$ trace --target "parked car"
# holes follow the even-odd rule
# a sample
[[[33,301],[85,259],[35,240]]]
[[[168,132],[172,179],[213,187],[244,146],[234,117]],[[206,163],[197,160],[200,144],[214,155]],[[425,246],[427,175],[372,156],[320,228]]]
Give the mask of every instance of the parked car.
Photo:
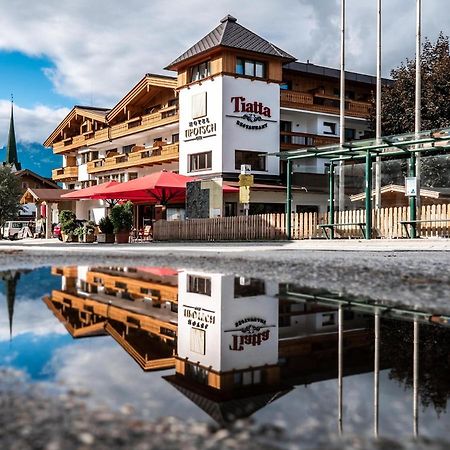
[[[29,222],[27,221],[7,221],[4,226],[3,229],[3,238],[9,239],[12,240],[17,239],[19,233],[22,228],[27,226]]]
[[[52,235],[53,233],[53,238],[57,238],[61,241],[62,241],[61,228],[61,224],[59,223],[55,225],[54,224]]]

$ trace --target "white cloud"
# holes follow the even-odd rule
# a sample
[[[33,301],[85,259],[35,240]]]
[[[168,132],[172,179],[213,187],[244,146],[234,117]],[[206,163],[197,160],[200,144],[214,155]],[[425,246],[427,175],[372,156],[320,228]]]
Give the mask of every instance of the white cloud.
[[[13,338],[25,334],[29,334],[35,336],[44,336],[54,334],[63,335],[67,333],[64,327],[54,316],[42,301],[23,299],[17,299],[14,306],[13,325]],[[0,342],[10,340],[9,329],[9,324],[8,313],[5,296],[2,294],[0,297]]]
[[[257,3],[234,0],[216,0],[213,8],[206,8],[204,1],[194,0],[169,5],[165,0],[131,0],[124,2],[106,0],[67,2],[56,0],[45,0],[31,3],[27,0],[0,1],[3,5],[0,20],[0,49],[20,51],[32,56],[45,55],[53,61],[54,67],[45,70],[58,92],[89,103],[110,106],[122,96],[147,72],[162,72],[162,68],[217,25],[220,18],[227,13],[235,14],[239,22],[288,51],[301,60],[311,59],[314,63],[337,66],[339,61],[339,0],[285,0],[276,4],[270,0],[261,0]],[[357,2],[348,2],[348,66],[355,70],[374,73],[375,64],[375,1],[362,0]],[[414,56],[414,1],[408,7],[403,0],[384,1],[384,20],[385,68],[389,69],[408,56]],[[435,0],[424,5],[424,34],[434,38],[440,29],[449,29],[450,17],[439,12],[447,10],[445,0]]]
[[[110,336],[77,340],[71,345],[55,351],[46,369],[49,373],[54,374],[54,380],[68,388],[81,389],[90,393],[90,401],[97,406],[105,404],[119,408],[123,405],[132,405],[135,411],[144,417],[154,419],[161,416],[169,416],[188,417],[203,419],[207,416],[200,410],[193,406],[189,401],[167,382],[161,376],[174,374],[175,370],[151,372],[144,372],[135,362]]]
[[[43,105],[39,105],[32,108],[24,108],[19,105],[14,105],[14,116],[16,137],[25,142],[38,142],[42,143],[51,133],[59,122],[67,115],[70,109],[64,108],[53,109]],[[0,100],[0,147],[4,146],[7,140],[9,126],[11,107],[10,101],[6,100]]]

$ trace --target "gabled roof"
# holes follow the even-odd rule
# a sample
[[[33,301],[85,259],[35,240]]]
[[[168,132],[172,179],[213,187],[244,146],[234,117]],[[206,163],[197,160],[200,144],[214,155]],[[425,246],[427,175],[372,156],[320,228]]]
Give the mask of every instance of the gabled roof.
[[[220,426],[225,426],[237,420],[249,417],[256,412],[290,392],[292,387],[262,387],[259,389],[250,389],[244,394],[226,394],[222,396],[220,391],[214,392],[211,389],[192,383],[178,375],[170,375],[162,377],[176,389],[195,404],[217,422]]]
[[[124,107],[144,92],[150,93],[151,88],[155,89],[161,88],[176,89],[177,85],[176,77],[155,74],[147,73],[110,111],[108,111],[106,118],[108,122],[112,120],[121,112],[122,112]]]
[[[230,15],[226,15],[221,21],[220,25],[213,30],[166,67],[166,69],[175,70],[179,64],[191,58],[220,46],[258,53],[274,57],[279,57],[287,62],[297,60],[293,56],[244,27],[237,23],[237,19]]]
[[[450,188],[426,188],[421,187],[420,192],[421,197],[437,199],[450,199]],[[398,193],[405,195],[405,186],[403,185],[390,184],[381,187],[381,194]],[[365,192],[361,192],[350,196],[350,200],[353,202],[357,201],[361,201],[365,199]],[[376,191],[372,189],[372,196],[375,197]]]
[[[84,106],[79,105],[75,105],[65,118],[61,121],[59,125],[45,141],[43,145],[46,147],[50,147],[58,135],[69,123],[73,119],[78,115],[98,121],[102,123],[106,123],[106,115],[110,109],[105,108]]]
[[[14,172],[16,176],[20,177],[24,176],[28,176],[32,177],[49,186],[54,188],[55,189],[60,189],[60,187],[52,180],[48,178],[46,178],[34,172],[29,169],[22,169],[15,172]]]
[[[20,201],[21,204],[29,203],[42,202],[54,202],[69,201],[61,197],[63,194],[67,193],[72,192],[72,190],[56,189],[38,189],[28,188],[26,192],[23,195]]]

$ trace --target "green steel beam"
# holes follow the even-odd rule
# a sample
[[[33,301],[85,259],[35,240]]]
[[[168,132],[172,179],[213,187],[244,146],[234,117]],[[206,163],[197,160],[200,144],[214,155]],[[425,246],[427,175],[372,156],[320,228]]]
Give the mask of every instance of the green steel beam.
[[[288,159],[287,164],[287,187],[286,191],[287,195],[286,202],[286,235],[288,240],[291,240],[292,234],[291,226],[292,210],[292,161]]]
[[[365,239],[367,240],[371,240],[372,230],[372,162],[371,153],[368,149],[366,153],[365,166],[365,212],[366,216]]]
[[[410,215],[409,220],[416,220],[417,216],[417,211],[416,196],[409,196],[409,205]],[[415,154],[412,154],[409,160],[409,167],[408,174],[411,178],[416,176],[416,158]],[[416,224],[412,222],[411,226],[410,235],[411,238],[416,238],[417,236],[416,228]]]
[[[334,171],[334,164],[332,161],[329,165],[329,171],[328,175],[329,181],[329,222],[330,224],[334,224]],[[333,226],[330,230],[330,238],[334,240],[334,229]]]

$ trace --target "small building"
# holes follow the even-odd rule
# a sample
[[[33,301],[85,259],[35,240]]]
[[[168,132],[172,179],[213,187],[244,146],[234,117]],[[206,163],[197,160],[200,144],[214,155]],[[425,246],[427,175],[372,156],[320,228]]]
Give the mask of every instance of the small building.
[[[408,206],[409,198],[405,194],[405,186],[393,184],[382,186],[381,191],[381,203],[382,207],[397,207]],[[420,203],[422,206],[442,204],[450,203],[450,188],[420,188]],[[350,196],[350,200],[357,209],[364,208],[365,198],[365,192],[364,192],[353,195]],[[375,198],[375,189],[372,192],[372,197]]]

